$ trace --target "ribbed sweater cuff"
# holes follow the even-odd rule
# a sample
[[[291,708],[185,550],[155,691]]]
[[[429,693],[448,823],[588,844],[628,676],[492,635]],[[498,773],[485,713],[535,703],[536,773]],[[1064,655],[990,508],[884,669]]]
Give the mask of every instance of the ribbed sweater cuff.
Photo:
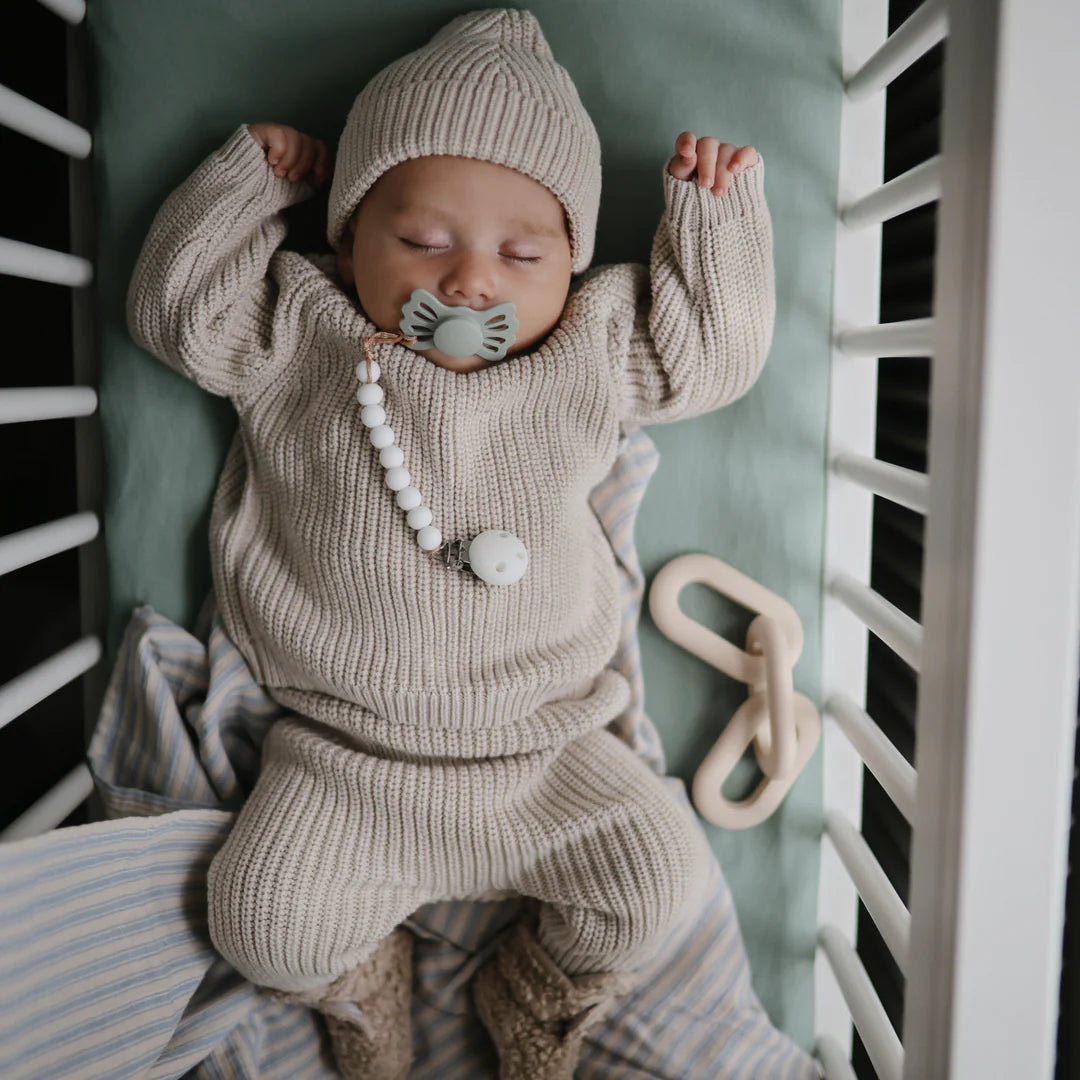
[[[726,194],[715,196],[710,188],[699,186],[695,176],[682,181],[669,174],[666,161],[663,169],[663,179],[666,204],[673,228],[677,231],[684,229],[700,229],[718,226],[745,217],[755,216],[766,210],[764,187],[764,162],[761,160],[756,164],[745,169],[733,179]]]
[[[265,150],[252,136],[247,124],[241,124],[211,158],[230,179],[257,197],[260,205],[271,211],[282,209],[302,201],[314,193],[313,187],[305,181],[295,182],[277,176],[267,160]]]

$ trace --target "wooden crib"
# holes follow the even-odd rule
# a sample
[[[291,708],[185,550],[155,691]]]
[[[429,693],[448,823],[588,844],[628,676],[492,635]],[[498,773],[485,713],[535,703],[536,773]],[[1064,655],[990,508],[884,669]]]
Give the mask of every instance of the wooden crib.
[[[880,1080],[1006,1077],[1047,1080],[1053,1075],[1076,720],[1080,520],[1080,371],[1069,311],[1080,292],[1080,216],[1072,189],[1080,172],[1074,57],[1080,54],[1080,6],[1056,0],[928,0],[889,36],[887,0],[843,0],[843,98],[837,214],[823,611],[825,826],[820,887],[816,1004],[817,1055],[829,1080],[849,1080],[853,1025]],[[104,565],[100,535],[100,435],[96,423],[91,192],[81,36],[85,0],[40,0],[69,26],[68,120],[0,86],[0,123],[70,156],[72,163],[71,252],[0,239],[0,272],[72,289],[75,386],[0,390],[0,424],[75,417],[78,513],[0,538],[0,574],[78,548],[82,637],[0,688],[0,727],[81,678],[88,731],[103,690]],[[942,39],[946,40],[941,153],[883,185],[886,87]],[[883,222],[936,200],[938,219],[932,318],[879,323]],[[929,468],[925,474],[875,459],[878,357],[931,357]],[[869,588],[874,496],[917,510],[926,520],[921,625]],[[878,637],[918,675],[916,759],[910,764],[865,710],[868,632]],[[869,769],[913,829],[912,876],[908,908],[860,834],[864,769]],[[862,902],[907,981],[902,1038],[898,1036],[854,947],[858,903]],[[37,834],[62,824],[93,790],[82,764],[2,832],[5,841]]]

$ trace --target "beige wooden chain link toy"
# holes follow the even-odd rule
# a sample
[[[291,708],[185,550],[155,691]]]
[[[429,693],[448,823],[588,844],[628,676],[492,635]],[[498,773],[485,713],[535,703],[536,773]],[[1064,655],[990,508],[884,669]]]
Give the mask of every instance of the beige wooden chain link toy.
[[[736,712],[698,768],[691,786],[694,804],[703,817],[715,825],[731,829],[747,828],[760,823],[774,812],[813,753],[821,734],[820,715],[809,698],[793,691],[792,671],[803,646],[803,632],[797,613],[787,601],[719,559],[703,554],[690,554],[674,558],[657,573],[649,593],[649,611],[658,629],[675,643],[749,687],[749,698]],[[679,592],[690,583],[703,583],[757,614],[748,630],[745,651],[686,615],[678,606]],[[764,778],[747,798],[734,802],[723,795],[721,788],[751,743]]]

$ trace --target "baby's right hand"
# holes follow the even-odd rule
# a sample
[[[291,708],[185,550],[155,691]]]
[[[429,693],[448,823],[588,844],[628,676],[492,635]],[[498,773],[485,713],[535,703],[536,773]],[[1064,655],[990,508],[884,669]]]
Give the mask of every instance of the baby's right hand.
[[[286,176],[292,182],[305,180],[314,187],[320,186],[330,174],[329,154],[325,143],[285,125],[273,123],[255,123],[247,126],[252,136],[267,152],[267,159],[278,177]]]

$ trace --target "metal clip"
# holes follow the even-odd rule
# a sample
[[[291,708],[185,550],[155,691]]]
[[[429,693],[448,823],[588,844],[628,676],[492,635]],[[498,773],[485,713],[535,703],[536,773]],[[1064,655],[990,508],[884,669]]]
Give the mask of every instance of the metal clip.
[[[446,542],[432,553],[435,557],[440,559],[451,570],[459,571],[468,565],[468,556],[469,542],[459,539]]]

